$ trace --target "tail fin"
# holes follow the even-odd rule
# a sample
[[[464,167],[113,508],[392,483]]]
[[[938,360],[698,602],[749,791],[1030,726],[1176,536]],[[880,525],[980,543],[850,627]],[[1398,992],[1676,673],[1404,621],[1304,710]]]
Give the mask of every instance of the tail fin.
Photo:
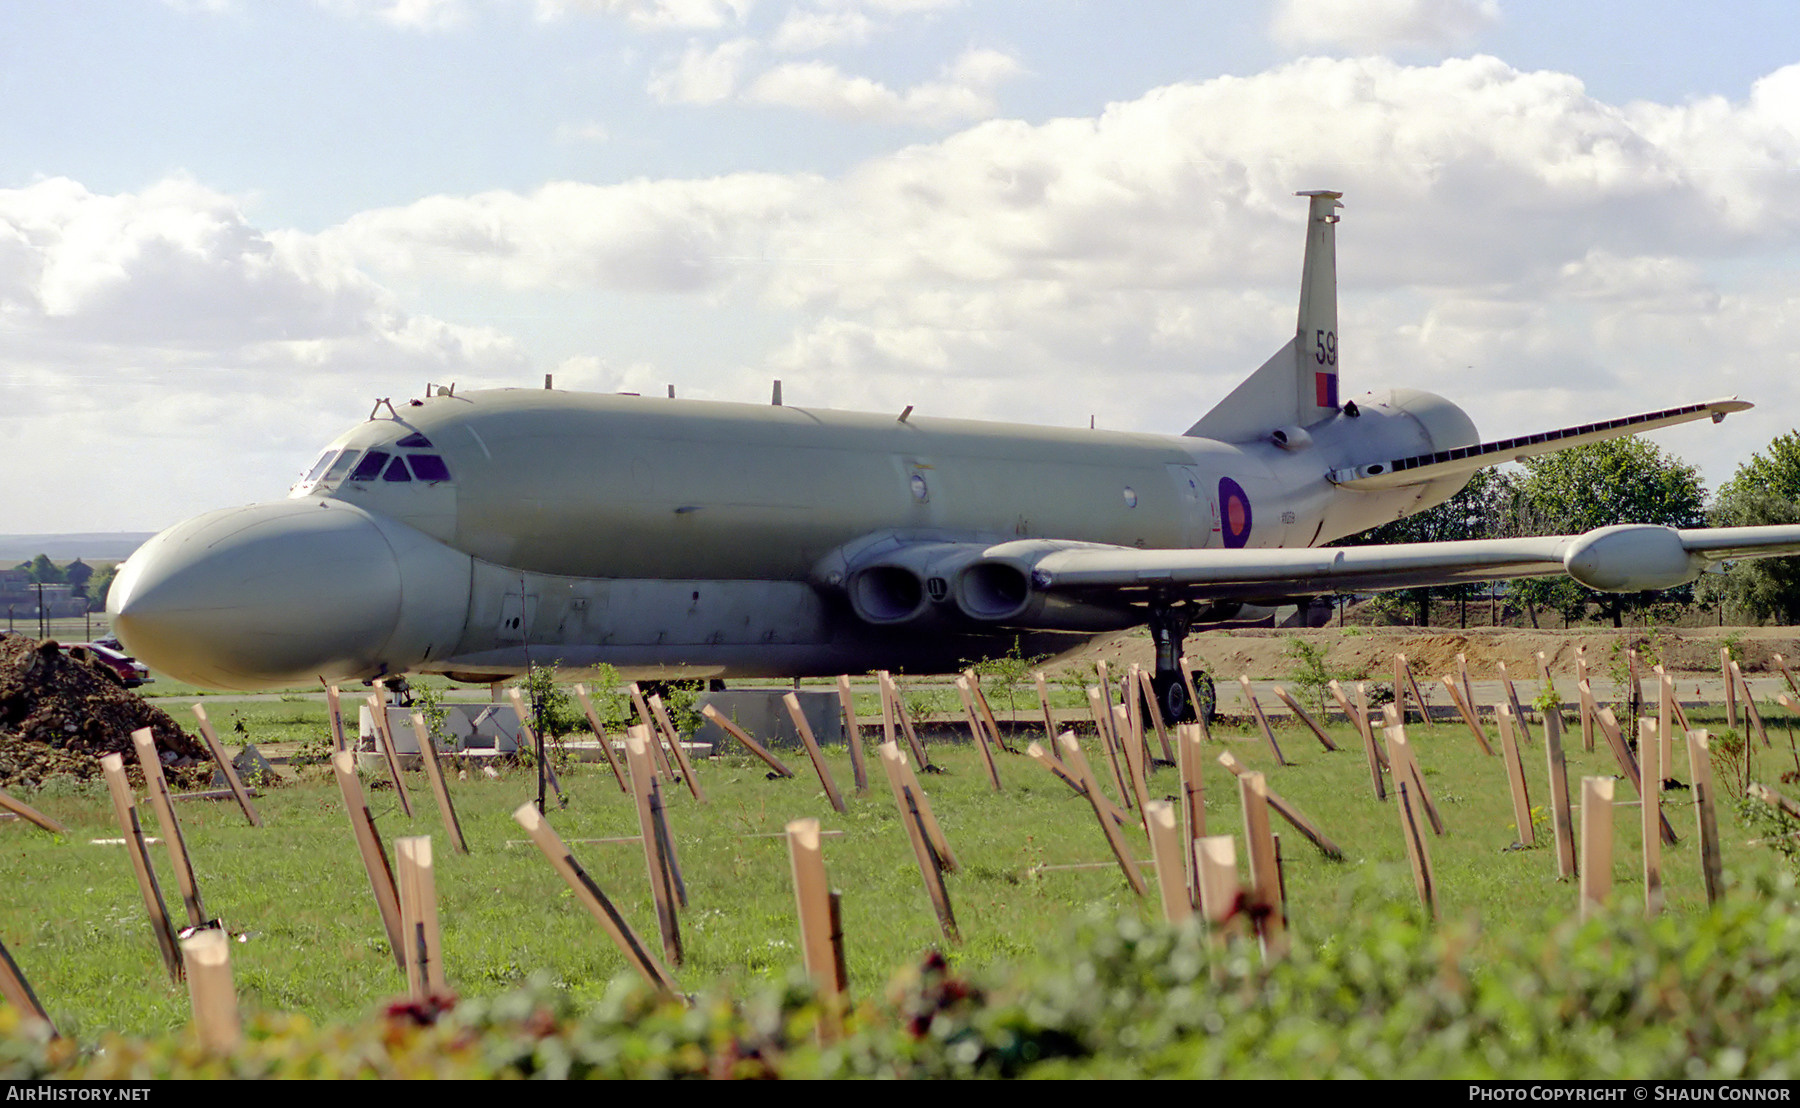
[[[1342,193],[1321,190],[1298,193],[1310,202],[1296,336],[1187,431],[1186,435],[1239,443],[1264,438],[1281,427],[1306,427],[1334,415],[1339,408],[1335,231]]]

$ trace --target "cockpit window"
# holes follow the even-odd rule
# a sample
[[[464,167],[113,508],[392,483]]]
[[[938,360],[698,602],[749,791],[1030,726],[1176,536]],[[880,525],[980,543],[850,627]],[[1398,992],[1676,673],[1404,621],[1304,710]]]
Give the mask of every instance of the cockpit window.
[[[324,484],[330,484],[342,480],[356,460],[362,455],[360,450],[350,449],[339,454],[323,478]]]
[[[312,485],[320,478],[336,455],[336,451],[326,450],[316,461],[299,483],[299,487],[307,487]]]
[[[399,440],[396,445],[402,448],[432,448],[432,443],[421,433],[415,432]]]
[[[406,466],[406,458],[396,456],[383,475],[384,480],[388,482],[401,482],[410,481],[411,477]]]
[[[374,480],[380,473],[390,455],[382,451],[372,450],[365,455],[362,461],[349,476],[351,481],[365,481]]]
[[[433,454],[418,454],[410,456],[412,471],[418,480],[430,482],[447,481],[451,479],[448,469],[440,456]]]

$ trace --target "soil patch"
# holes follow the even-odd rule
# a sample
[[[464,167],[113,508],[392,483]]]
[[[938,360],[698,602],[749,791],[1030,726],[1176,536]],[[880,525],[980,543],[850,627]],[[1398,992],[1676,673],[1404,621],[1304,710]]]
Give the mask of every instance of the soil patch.
[[[181,729],[168,714],[124,687],[117,677],[82,648],[64,648],[55,642],[10,635],[0,638],[0,789],[33,789],[59,773],[84,780],[101,777],[100,757],[110,753],[122,754],[129,775],[141,786],[142,778],[131,737],[133,730],[150,727],[167,776],[176,788],[201,787],[211,777],[211,761],[201,744]]]

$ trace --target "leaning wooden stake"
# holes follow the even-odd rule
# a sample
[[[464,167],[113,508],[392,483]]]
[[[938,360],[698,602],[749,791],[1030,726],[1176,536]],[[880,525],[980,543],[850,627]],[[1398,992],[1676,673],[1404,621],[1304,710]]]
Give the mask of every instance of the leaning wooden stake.
[[[959,676],[955,683],[964,707],[965,715],[973,740],[980,754],[991,789],[996,792],[1003,791],[984,724],[975,703],[971,684],[966,676]]]
[[[1202,837],[1195,844],[1199,873],[1198,899],[1201,911],[1208,924],[1215,929],[1222,928],[1237,910],[1241,890],[1238,875],[1235,840],[1228,835]]]
[[[342,718],[340,692],[338,685],[327,684],[326,689],[328,712],[328,722],[333,744],[333,752],[349,749]]]
[[[1737,693],[1737,684],[1734,677],[1729,647],[1721,646],[1719,650],[1722,677],[1725,687],[1725,701],[1728,727],[1735,730],[1739,727]]]
[[[633,968],[654,988],[664,995],[672,997],[678,993],[675,981],[638,937],[610,900],[574,859],[563,842],[534,804],[528,802],[513,812],[514,819],[523,827],[583,905],[602,926]]]
[[[837,787],[795,694],[790,692],[782,696],[784,705],[800,736],[830,803],[838,813],[847,812],[847,807]]]
[[[1177,663],[1183,680],[1186,685],[1197,723],[1200,727],[1204,737],[1210,739],[1206,708],[1201,702],[1193,676],[1193,669],[1188,656],[1182,655]]]
[[[1273,687],[1273,692],[1299,721],[1311,730],[1328,752],[1338,749],[1328,734],[1286,689],[1278,685]]]
[[[679,733],[675,727],[666,707],[658,694],[652,694],[646,699],[658,726],[664,736],[690,792],[696,801],[705,803],[707,798],[689,759]]]
[[[700,709],[703,716],[737,740],[781,777],[790,778],[795,776],[794,772],[783,762],[740,728],[717,711],[710,703]]]
[[[849,675],[839,675],[836,684],[841,709],[844,717],[845,735],[852,768],[854,786],[858,795],[866,794],[869,786],[859,722],[854,706],[854,702]]]
[[[24,975],[4,945],[0,942],[0,999],[6,1000],[27,1020],[40,1021],[48,1027],[51,1035],[57,1037],[59,1033]]]
[[[1766,747],[1772,747],[1747,680],[1743,675],[1739,664],[1734,660],[1729,663],[1729,670],[1731,678],[1741,689],[1743,696],[1744,712],[1750,724],[1750,729],[1755,731]]]
[[[1435,878],[1429,853],[1428,839],[1423,832],[1420,815],[1415,806],[1415,779],[1396,781],[1397,805],[1404,840],[1415,881],[1416,892],[1431,919],[1436,920],[1439,915]]]
[[[1178,768],[1180,776],[1184,828],[1182,837],[1189,886],[1197,898],[1199,887],[1198,860],[1194,845],[1197,840],[1206,836],[1201,729],[1197,724],[1182,724],[1177,727]]]
[[[1156,695],[1152,676],[1148,671],[1139,669],[1138,674],[1143,700],[1148,705],[1150,718],[1157,734],[1164,753],[1164,759],[1171,763],[1175,761],[1175,754],[1171,745],[1163,717],[1162,707]],[[1329,744],[1329,738],[1324,740]]]
[[[1100,742],[1108,757],[1109,764],[1121,802],[1128,809],[1135,808],[1132,789],[1125,774],[1119,764],[1118,744],[1113,733],[1113,717],[1100,687],[1090,686],[1084,690]]]
[[[1139,738],[1129,738],[1121,744],[1140,816],[1147,835],[1148,831],[1147,819],[1143,812],[1143,806],[1149,799],[1147,776],[1145,772],[1144,763],[1147,753]],[[1112,709],[1114,733],[1130,734],[1126,708],[1115,705]]]
[[[1800,805],[1765,785],[1754,783],[1745,790],[1748,796],[1774,808],[1791,819],[1800,820]]]
[[[1584,921],[1603,907],[1610,893],[1612,881],[1612,808],[1614,780],[1610,778],[1587,777],[1582,780],[1582,805],[1580,883],[1580,914]]]
[[[586,685],[577,683],[573,688],[596,741],[622,793],[630,794],[630,788],[623,769],[593,705]],[[704,716],[710,705],[701,709]]]
[[[410,995],[417,1000],[429,995],[446,996],[451,992],[444,971],[441,935],[439,929],[431,839],[428,835],[395,839],[396,880],[405,944],[404,966]]]
[[[1484,729],[1478,719],[1473,704],[1465,699],[1455,680],[1450,675],[1444,675],[1441,681],[1459,714],[1486,755],[1492,756],[1494,752],[1488,742]]]
[[[197,718],[203,741],[225,779],[251,826],[262,827],[261,817],[240,780],[231,762],[213,731],[203,705],[195,703],[192,708]]]
[[[1585,646],[1577,648],[1576,667],[1577,686],[1581,693],[1579,701],[1583,748],[1585,752],[1593,752],[1595,748],[1594,723],[1593,715],[1595,706],[1588,681],[1586,654]]]
[[[1263,788],[1264,799],[1268,807],[1281,816],[1329,858],[1341,859],[1344,853],[1324,832],[1295,806],[1282,798],[1273,790],[1268,788],[1265,780]],[[1222,752],[1217,761],[1241,781],[1251,772],[1240,763],[1228,752]]]
[[[38,811],[34,808],[0,791],[0,807],[9,811],[45,830],[55,834],[68,834],[68,829],[58,821]]]
[[[1701,730],[1686,732],[1697,824],[1698,849],[1706,894],[1709,906],[1717,903],[1723,895],[1722,865],[1718,835],[1708,732]]]
[[[1358,682],[1356,686],[1356,709],[1353,718],[1363,741],[1366,759],[1371,778],[1375,798],[1379,801],[1387,800],[1387,792],[1383,777],[1383,770],[1387,763],[1385,756],[1374,737],[1369,715],[1366,684]],[[1351,710],[1336,682],[1332,681],[1332,687],[1348,714]]]
[[[1066,732],[1059,736],[1057,742],[1065,757],[1066,762],[1082,785],[1083,795],[1088,799],[1110,848],[1126,879],[1139,896],[1147,895],[1147,886],[1119,830],[1119,823],[1101,803],[1101,797],[1090,767],[1072,732]]]
[[[1042,766],[1067,785],[1079,796],[1097,798],[1098,804],[1115,823],[1122,826],[1130,820],[1129,814],[1098,791],[1090,789],[1083,776],[1083,771],[1066,764],[1039,743],[1029,743],[1026,753],[1029,758]]]
[[[1496,707],[1504,761],[1519,844],[1525,846],[1536,845],[1535,832],[1532,822],[1526,781],[1518,744],[1515,738],[1513,713],[1510,705],[1502,704]]]
[[[965,670],[964,678],[968,680],[976,712],[985,726],[994,745],[1009,754],[1019,753],[1008,744],[982,688],[979,676],[974,670]]]
[[[789,822],[785,828],[790,857],[792,879],[794,884],[803,963],[806,972],[824,1001],[823,1019],[829,1035],[838,1033],[847,981],[842,978],[836,953],[838,945],[831,907],[831,897],[822,855],[822,842],[818,820],[809,818]]]
[[[194,874],[191,861],[156,750],[152,730],[147,727],[132,732],[134,748],[144,775],[151,804],[162,827],[177,885],[192,927],[201,928],[217,926],[218,922],[206,913]]]
[[[386,706],[382,696],[372,693],[367,699],[376,739],[382,750],[391,781],[403,812],[410,821],[414,815],[408,791],[405,785],[398,752],[388,724]]]
[[[1057,732],[1054,723],[1051,701],[1045,674],[1041,670],[1033,672],[1033,677],[1039,699],[1042,716],[1045,728],[1045,741],[1054,744]]]
[[[1405,686],[1411,693],[1417,705],[1422,722],[1429,726],[1435,727],[1435,722],[1431,715],[1429,705],[1416,681],[1405,654],[1396,654],[1395,659],[1396,683],[1396,698],[1400,700],[1401,680],[1404,679]]]
[[[1287,951],[1287,939],[1283,925],[1279,872],[1276,862],[1276,850],[1269,823],[1266,780],[1261,773],[1248,773],[1238,779],[1245,834],[1249,855],[1249,891],[1252,914],[1263,942],[1264,954],[1269,957],[1280,957]]]
[[[941,930],[947,939],[958,944],[961,940],[950,903],[944,878],[945,864],[928,835],[920,795],[908,779],[904,764],[904,757],[894,743],[883,743],[879,753],[895,798],[901,821],[906,831]]]
[[[1184,853],[1180,845],[1174,806],[1163,800],[1149,802],[1146,809],[1150,833],[1153,862],[1157,877],[1164,918],[1168,923],[1179,925],[1192,915],[1192,903],[1188,885]]]
[[[671,965],[680,966],[683,960],[683,948],[677,911],[678,893],[675,868],[669,852],[669,837],[664,820],[659,776],[655,768],[649,748],[655,740],[641,724],[628,729],[626,741],[627,761],[635,799],[646,866],[665,955]]]
[[[908,745],[919,766],[923,767],[931,765],[924,745],[918,737],[893,680],[887,671],[879,671],[877,677],[884,701],[884,713],[890,713],[904,734]]]
[[[1283,756],[1264,713],[1253,692],[1250,679],[1247,675],[1240,675],[1239,682],[1250,709],[1278,763],[1283,766],[1290,765]]]
[[[1784,655],[1777,653],[1772,656],[1775,663],[1781,672],[1790,689],[1796,696],[1800,696],[1800,682],[1797,682],[1795,677],[1787,665]]]
[[[230,939],[221,929],[201,930],[181,942],[181,948],[186,967],[191,1006],[198,1035],[204,1047],[213,1054],[227,1054],[237,1048],[241,1038],[240,1013],[230,965]]]
[[[640,724],[649,732],[653,759],[659,773],[668,778],[674,778],[674,773],[670,766],[661,738],[660,730],[640,686],[635,681],[626,685],[625,690],[632,703]]]
[[[1532,742],[1528,721],[1518,696],[1516,688],[1504,662],[1497,662],[1496,667],[1500,675],[1508,704],[1512,709],[1520,740],[1528,745]]]
[[[1425,783],[1415,750],[1405,740],[1404,726],[1391,722],[1384,730],[1387,738],[1393,775],[1396,783],[1404,780],[1410,782],[1414,808],[1425,816],[1435,834],[1441,836],[1445,835],[1445,826]],[[1386,716],[1390,721],[1398,719],[1398,712],[1391,712]],[[1385,709],[1393,709],[1392,704]],[[1402,739],[1396,744],[1396,738]]]
[[[1640,720],[1639,752],[1641,756],[1644,785],[1640,806],[1645,905],[1647,915],[1656,916],[1664,903],[1660,867],[1661,846],[1660,825],[1661,818],[1662,744],[1658,738],[1656,721],[1646,718]]]
[[[1596,713],[1596,724],[1624,775],[1630,782],[1641,799],[1645,792],[1640,771],[1637,761],[1625,744],[1616,717],[1610,708],[1602,707]],[[1660,820],[1663,842],[1668,845],[1674,845],[1677,841],[1672,827],[1665,815]]]
[[[154,873],[121,756],[109,753],[101,759],[103,771],[145,906],[155,939],[171,979],[178,980],[182,977],[182,963],[174,929]]]
[[[954,872],[959,868],[959,864],[935,816],[928,797],[921,785],[911,764],[902,751],[900,758],[894,765],[894,771],[902,782],[910,787],[915,797],[915,802],[920,814],[920,821],[929,843],[935,852],[945,872]]]
[[[465,855],[470,853],[449,793],[435,746],[422,712],[413,711],[410,719],[421,753],[421,758],[429,783],[454,850]]]
[[[360,855],[368,875],[381,919],[399,968],[405,972],[405,945],[399,908],[398,895],[391,867],[365,799],[355,768],[355,755],[347,751],[333,753],[332,763]]]
[[[1559,880],[1576,876],[1576,853],[1567,769],[1563,748],[1563,737],[1559,715],[1553,714],[1545,719],[1545,743],[1552,818],[1557,854]]]

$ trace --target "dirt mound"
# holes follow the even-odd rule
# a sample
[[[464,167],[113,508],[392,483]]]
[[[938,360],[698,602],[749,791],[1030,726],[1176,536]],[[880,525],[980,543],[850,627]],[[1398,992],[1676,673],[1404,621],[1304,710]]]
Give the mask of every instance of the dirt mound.
[[[32,788],[58,773],[85,779],[101,777],[100,757],[109,753],[121,753],[133,778],[142,782],[130,733],[137,729],[149,727],[172,784],[185,789],[204,783],[210,776],[210,761],[203,747],[180,728],[169,715],[123,687],[112,672],[93,660],[83,648],[64,649],[53,641],[38,642],[22,636],[0,636],[0,789]]]

